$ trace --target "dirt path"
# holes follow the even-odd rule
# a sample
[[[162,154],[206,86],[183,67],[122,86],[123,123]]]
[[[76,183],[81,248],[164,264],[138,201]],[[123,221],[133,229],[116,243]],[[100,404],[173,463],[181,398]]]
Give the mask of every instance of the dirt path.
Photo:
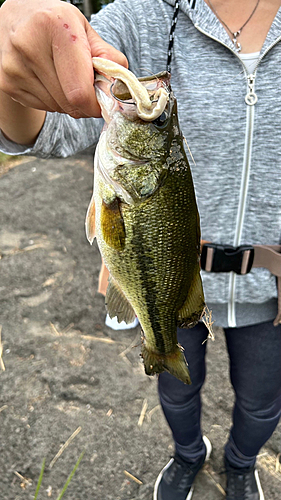
[[[95,293],[100,260],[96,246],[90,247],[84,235],[84,219],[92,188],[92,159],[89,155],[62,160],[36,160],[31,158],[9,170],[3,171],[0,180],[0,322],[2,328],[3,360],[6,370],[0,373],[1,392],[0,397],[0,498],[4,500],[32,499],[43,459],[46,458],[46,471],[39,499],[56,498],[81,452],[85,449],[85,454],[64,498],[68,500],[151,500],[155,477],[173,452],[171,437],[158,403],[156,379],[145,376],[139,356],[140,330],[115,332],[104,326],[105,311],[103,298]],[[223,334],[218,331],[208,350],[208,377],[203,396],[203,427],[214,446],[211,460],[198,477],[194,499],[222,500],[224,477],[218,473],[222,468],[223,445],[228,433],[233,396],[228,380],[228,369]],[[276,500],[281,498],[281,473],[276,471],[276,456],[281,450],[281,432],[280,426],[258,459],[266,500]],[[51,468],[50,463],[67,440],[77,429],[77,434]],[[137,425],[145,403],[147,407],[142,425]],[[125,470],[140,481],[128,477]]]

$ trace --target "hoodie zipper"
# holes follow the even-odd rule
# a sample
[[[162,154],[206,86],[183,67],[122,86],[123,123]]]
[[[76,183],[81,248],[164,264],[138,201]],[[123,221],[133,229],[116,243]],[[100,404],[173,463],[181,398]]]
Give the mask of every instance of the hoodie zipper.
[[[247,107],[246,129],[245,138],[244,159],[238,211],[236,228],[233,246],[237,246],[241,244],[241,238],[244,220],[247,195],[248,191],[250,172],[251,163],[252,143],[254,123],[254,106],[258,99],[254,89],[256,74],[258,66],[263,58],[281,39],[280,36],[274,43],[270,45],[260,59],[259,58],[252,74],[248,74],[246,66],[241,59],[237,56],[243,65],[247,75],[248,92],[245,97],[245,101],[248,106]],[[235,297],[237,274],[231,271],[229,282],[228,320],[228,324],[230,328],[236,327],[236,316]]]
[[[254,118],[255,110],[254,106],[257,101],[257,97],[254,91],[254,86],[256,74],[255,72],[252,74],[247,76],[248,88],[248,92],[245,97],[245,102],[248,104],[247,109],[245,138],[244,155],[243,166],[241,180],[239,201],[236,226],[235,234],[233,244],[235,247],[240,245],[245,214],[245,210],[248,190],[250,174],[252,150],[252,143],[254,124]],[[235,300],[235,293],[237,274],[231,271],[229,281],[229,290],[228,313],[228,323],[229,327],[236,327]]]
[[[281,40],[281,36],[276,39],[267,49],[257,63],[252,74],[248,74],[247,68],[236,52],[215,37],[212,36],[195,24],[195,28],[202,33],[226,47],[239,59],[243,66],[247,75],[247,85],[248,91],[245,97],[245,101],[247,105],[247,111],[245,137],[244,158],[240,192],[237,220],[233,246],[237,246],[240,244],[244,220],[246,203],[249,181],[251,163],[252,143],[254,124],[254,106],[258,99],[254,89],[256,75],[257,69],[261,61],[268,52]],[[232,328],[236,327],[235,293],[237,274],[231,271],[229,282],[228,318],[228,325]]]

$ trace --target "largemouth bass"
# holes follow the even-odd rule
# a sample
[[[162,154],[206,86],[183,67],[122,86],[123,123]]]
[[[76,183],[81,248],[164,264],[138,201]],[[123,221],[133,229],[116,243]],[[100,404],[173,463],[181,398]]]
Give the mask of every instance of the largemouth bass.
[[[170,75],[166,72],[137,80],[131,72],[110,61],[94,58],[93,65],[98,72],[108,76],[96,75],[95,88],[105,122],[95,154],[94,189],[86,220],[86,233],[91,244],[95,236],[103,259],[110,272],[110,277],[106,297],[106,305],[110,317],[117,316],[119,321],[131,322],[137,314],[143,333],[142,354],[146,373],[150,375],[167,371],[185,383],[191,383],[187,363],[182,349],[177,340],[177,325],[191,327],[199,321],[205,306],[199,265],[200,251],[200,225],[191,172],[183,145],[183,140],[178,121],[176,100],[169,83]]]

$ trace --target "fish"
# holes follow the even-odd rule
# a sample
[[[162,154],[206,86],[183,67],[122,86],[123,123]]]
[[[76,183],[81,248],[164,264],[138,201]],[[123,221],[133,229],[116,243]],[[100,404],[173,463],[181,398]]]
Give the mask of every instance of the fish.
[[[170,73],[164,72],[138,79],[133,73],[113,62],[100,58],[92,58],[95,74],[95,90],[105,123],[96,148],[94,163],[94,183],[93,194],[86,217],[86,231],[88,240],[92,244],[95,237],[103,260],[110,274],[105,302],[109,316],[130,324],[137,316],[141,327],[142,335],[141,353],[146,375],[152,375],[167,371],[186,384],[192,383],[184,352],[177,339],[177,326],[190,328],[199,321],[205,308],[205,301],[200,272],[200,223],[191,171],[185,151],[177,113],[177,102],[170,84]]]

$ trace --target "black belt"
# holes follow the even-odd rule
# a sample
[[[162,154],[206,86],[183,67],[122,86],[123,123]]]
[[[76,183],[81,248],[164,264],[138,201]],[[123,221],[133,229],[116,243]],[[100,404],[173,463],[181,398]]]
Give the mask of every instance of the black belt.
[[[201,257],[201,269],[210,272],[234,272],[240,275],[244,275],[250,272],[252,268],[258,268],[262,267],[268,269],[271,273],[277,277],[278,283],[278,315],[274,322],[275,325],[281,323],[281,245],[242,245],[235,247],[230,245],[226,245],[204,242],[202,246]]]

